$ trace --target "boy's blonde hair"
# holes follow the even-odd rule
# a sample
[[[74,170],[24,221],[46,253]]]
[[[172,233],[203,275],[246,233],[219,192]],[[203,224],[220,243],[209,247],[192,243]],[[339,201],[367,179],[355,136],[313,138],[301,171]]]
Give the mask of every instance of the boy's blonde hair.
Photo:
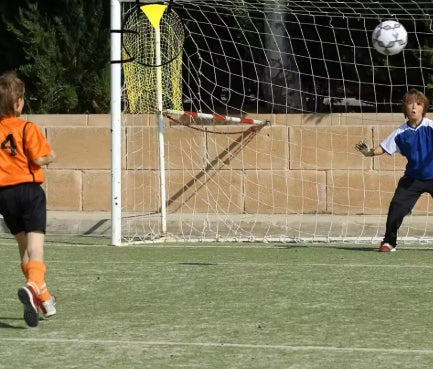
[[[7,116],[15,115],[15,104],[19,98],[24,98],[25,87],[24,82],[18,78],[16,73],[12,71],[13,72],[7,72],[1,75],[0,76],[0,119]]]
[[[410,89],[403,97],[402,106],[403,112],[406,118],[407,116],[407,105],[413,102],[417,102],[419,104],[423,105],[423,115],[424,117],[427,112],[429,107],[429,100],[425,94],[418,90],[414,89]]]

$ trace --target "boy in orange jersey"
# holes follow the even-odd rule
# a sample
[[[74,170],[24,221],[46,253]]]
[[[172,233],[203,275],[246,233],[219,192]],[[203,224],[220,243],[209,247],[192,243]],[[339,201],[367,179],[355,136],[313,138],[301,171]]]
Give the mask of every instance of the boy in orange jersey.
[[[40,184],[45,180],[41,166],[51,163],[55,159],[55,155],[40,130],[34,123],[19,119],[23,108],[25,87],[23,83],[14,72],[7,72],[0,76],[0,213],[3,217],[6,225],[17,241],[21,260],[22,271],[27,281],[26,285],[18,290],[18,298],[24,306],[24,319],[27,325],[33,327],[37,326],[39,322],[39,309],[46,318],[56,314],[55,299],[48,291],[45,282],[46,267],[44,263],[44,241],[46,226],[46,196]]]

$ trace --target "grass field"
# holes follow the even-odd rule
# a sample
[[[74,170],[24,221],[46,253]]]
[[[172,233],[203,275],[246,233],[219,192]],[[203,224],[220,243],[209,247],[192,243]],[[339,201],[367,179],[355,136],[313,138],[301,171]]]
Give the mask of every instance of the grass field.
[[[27,328],[22,318],[22,307],[16,297],[16,291],[23,283],[16,246],[10,238],[2,238],[0,250],[0,284],[3,298],[0,303],[0,368],[281,368],[360,369],[433,368],[433,262],[433,248],[409,246],[392,253],[378,253],[372,245],[233,244],[153,245],[126,247],[108,247],[108,240],[82,237],[48,237],[46,249],[47,283],[58,300],[58,315],[51,320],[41,322],[37,328]]]

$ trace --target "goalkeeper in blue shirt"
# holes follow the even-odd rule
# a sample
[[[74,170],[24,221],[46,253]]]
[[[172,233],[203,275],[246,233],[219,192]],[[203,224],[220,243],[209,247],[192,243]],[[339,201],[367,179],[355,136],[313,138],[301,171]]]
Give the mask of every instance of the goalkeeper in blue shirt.
[[[396,252],[397,240],[397,234],[405,216],[410,213],[420,196],[427,191],[433,198],[433,121],[425,116],[429,106],[429,100],[423,93],[412,88],[403,96],[403,112],[407,121],[395,130],[375,148],[371,148],[363,141],[356,144],[355,149],[361,152],[364,156],[369,157],[381,155],[385,153],[392,155],[398,152],[407,158],[407,163],[404,175],[399,181],[389,207],[384,238],[380,245],[379,252]]]

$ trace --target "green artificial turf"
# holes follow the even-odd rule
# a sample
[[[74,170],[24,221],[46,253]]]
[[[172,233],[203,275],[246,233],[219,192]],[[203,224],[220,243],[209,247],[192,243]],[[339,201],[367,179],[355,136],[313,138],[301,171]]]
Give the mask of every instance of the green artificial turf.
[[[370,245],[227,244],[173,244],[117,247],[109,246],[108,239],[84,237],[48,237],[46,243],[47,285],[58,301],[58,315],[48,321],[41,321],[37,328],[27,328],[22,318],[22,307],[16,296],[16,291],[24,282],[20,269],[17,249],[12,239],[5,237],[0,241],[0,341],[0,368],[229,368],[362,369],[433,368],[433,321],[431,312],[433,304],[433,248],[409,246],[392,253],[379,253]]]

